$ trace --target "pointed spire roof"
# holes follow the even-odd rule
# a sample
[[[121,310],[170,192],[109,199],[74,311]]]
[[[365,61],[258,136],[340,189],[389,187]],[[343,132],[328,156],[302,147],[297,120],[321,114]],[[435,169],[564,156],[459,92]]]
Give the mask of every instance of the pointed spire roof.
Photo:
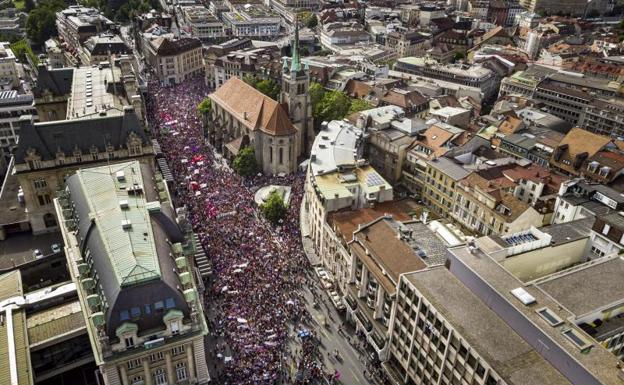
[[[301,71],[301,64],[299,54],[299,16],[297,15],[295,22],[295,34],[294,41],[292,49],[292,55],[290,71],[293,72],[297,72]]]

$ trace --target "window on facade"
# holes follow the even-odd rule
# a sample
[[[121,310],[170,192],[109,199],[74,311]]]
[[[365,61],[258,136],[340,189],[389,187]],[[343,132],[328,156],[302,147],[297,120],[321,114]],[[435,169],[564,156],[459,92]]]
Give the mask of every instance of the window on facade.
[[[143,377],[140,375],[136,376],[134,376],[131,381],[131,384],[138,384],[143,382]]]
[[[132,347],[134,346],[134,342],[133,337],[129,336],[131,337],[126,337],[124,338],[125,346],[128,347]]]
[[[273,163],[273,148],[271,147],[269,147],[269,159],[270,157],[269,163]]]
[[[168,309],[174,308],[175,306],[175,302],[173,298],[167,298],[165,301],[165,307]]]
[[[140,366],[141,366],[141,361],[138,359],[134,359],[127,362],[127,368],[130,370],[134,369]]]
[[[149,356],[150,358],[150,362],[154,362],[159,361],[164,359],[164,353],[162,352],[156,352],[158,353],[154,353]]]
[[[158,368],[154,373],[154,381],[155,385],[165,385],[167,384],[166,380],[165,371],[163,368]]]
[[[176,321],[172,321],[170,325],[171,325],[171,330],[172,334],[178,334],[179,332],[180,327],[179,320],[174,320]]]
[[[129,312],[126,310],[122,310],[120,313],[120,321],[122,321],[129,320],[130,318]]]
[[[186,363],[182,362],[176,364],[176,376],[178,381],[182,381],[187,379]]]
[[[131,315],[132,318],[136,318],[140,317],[141,313],[140,308],[138,307],[132,307],[130,311]]]
[[[185,352],[185,348],[182,344],[181,346],[177,346],[173,348],[172,349],[172,355],[175,356],[182,354]]]
[[[164,305],[163,301],[159,301],[154,304],[154,309],[157,311],[163,311],[164,307]]]
[[[279,150],[279,164],[283,164],[283,148],[280,147]]]
[[[45,179],[37,179],[33,181],[33,184],[36,189],[41,189],[47,187],[47,183]]]
[[[610,225],[609,224],[605,224],[603,228],[602,233],[603,235],[607,235],[610,229]]]
[[[57,223],[54,215],[50,213],[48,213],[43,216],[44,224],[46,228],[49,228],[57,226]]]
[[[150,304],[146,304],[145,306],[144,304],[144,313],[146,314],[150,314],[151,312],[151,308]]]

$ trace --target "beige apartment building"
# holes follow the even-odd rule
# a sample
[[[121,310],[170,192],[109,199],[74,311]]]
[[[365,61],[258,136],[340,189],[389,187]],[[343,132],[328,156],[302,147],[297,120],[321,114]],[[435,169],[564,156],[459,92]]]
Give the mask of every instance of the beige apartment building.
[[[160,81],[169,84],[177,84],[189,78],[203,73],[204,68],[202,52],[202,45],[200,39],[184,37],[176,39],[168,36],[163,36],[150,39],[144,39],[142,43],[146,61],[155,72]]]
[[[423,188],[422,201],[440,217],[450,218],[456,199],[456,184],[471,173],[449,158],[443,157],[438,157],[427,162],[425,182]]]

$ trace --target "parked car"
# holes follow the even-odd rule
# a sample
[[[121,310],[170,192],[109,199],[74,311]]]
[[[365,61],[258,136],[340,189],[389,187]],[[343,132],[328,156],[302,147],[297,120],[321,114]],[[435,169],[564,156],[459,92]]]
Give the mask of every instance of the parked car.
[[[35,249],[33,252],[33,256],[37,259],[43,258],[44,256],[40,249]]]
[[[59,244],[56,243],[51,245],[51,249],[52,253],[57,254],[61,252],[61,248]]]
[[[328,292],[332,302],[337,309],[337,310],[341,310],[345,308],[345,306],[340,295],[335,291],[334,292],[333,290]]]

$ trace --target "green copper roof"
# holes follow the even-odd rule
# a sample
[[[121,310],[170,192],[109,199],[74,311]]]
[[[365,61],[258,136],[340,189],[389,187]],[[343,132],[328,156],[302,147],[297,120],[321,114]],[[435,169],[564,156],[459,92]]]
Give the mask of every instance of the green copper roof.
[[[129,194],[129,190],[137,186],[144,187],[139,162],[130,162],[81,170],[77,172],[84,195],[88,201],[90,216],[95,223],[95,230],[99,232],[113,271],[120,286],[128,286],[161,277],[161,275],[152,228],[144,194]]]

